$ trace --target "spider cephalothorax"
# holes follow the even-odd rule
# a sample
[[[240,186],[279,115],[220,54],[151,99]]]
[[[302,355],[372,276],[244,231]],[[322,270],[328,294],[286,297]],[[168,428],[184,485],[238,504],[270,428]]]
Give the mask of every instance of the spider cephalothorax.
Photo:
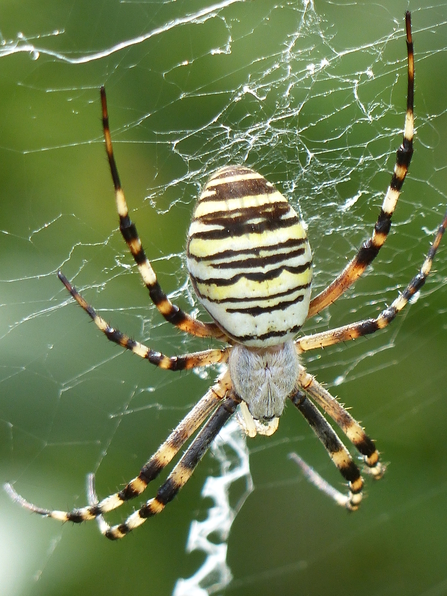
[[[293,341],[289,340],[281,344],[266,348],[248,348],[239,344],[234,345],[230,353],[228,365],[232,384],[237,395],[247,404],[250,413],[257,421],[266,422],[281,416],[287,399],[296,391],[299,373],[299,364],[297,351]]]

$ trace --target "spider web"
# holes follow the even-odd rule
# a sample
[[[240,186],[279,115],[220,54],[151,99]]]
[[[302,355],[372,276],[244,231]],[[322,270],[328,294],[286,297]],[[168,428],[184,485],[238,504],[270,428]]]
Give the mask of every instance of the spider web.
[[[403,27],[404,10],[412,9],[416,62],[416,150],[387,245],[363,281],[305,328],[307,333],[375,315],[396,296],[418,269],[446,206],[446,109],[443,83],[446,64],[447,3],[379,3],[228,0],[214,3],[197,0],[141,2],[61,3],[50,0],[36,5],[1,6],[0,93],[2,209],[0,219],[0,372],[1,476],[35,504],[62,509],[86,504],[85,475],[95,472],[97,493],[103,497],[128,481],[209,386],[217,371],[173,374],[149,367],[105,341],[68,297],[55,276],[59,268],[112,325],[170,355],[205,348],[207,342],[183,336],[163,322],[150,304],[117,229],[111,184],[102,144],[98,87],[106,84],[116,157],[132,215],[164,289],[186,311],[201,312],[187,282],[183,250],[191,207],[209,172],[228,163],[248,163],[287,194],[306,220],[314,253],[316,289],[326,286],[372,230],[401,138],[405,112],[406,56]],[[434,271],[418,300],[387,330],[370,338],[308,355],[306,367],[354,410],[391,464],[382,483],[367,482],[367,497],[360,513],[348,516],[305,482],[286,454],[295,450],[336,486],[341,483],[327,456],[296,412],[288,408],[274,437],[242,441],[238,429],[223,437],[167,511],[118,544],[106,542],[91,523],[76,528],[28,515],[1,494],[0,586],[2,594],[116,594],[125,592],[268,594],[343,594],[360,590],[366,595],[439,595],[447,593],[446,542],[445,356],[447,348],[446,250],[441,247]],[[133,509],[123,507],[109,517],[115,523]]]

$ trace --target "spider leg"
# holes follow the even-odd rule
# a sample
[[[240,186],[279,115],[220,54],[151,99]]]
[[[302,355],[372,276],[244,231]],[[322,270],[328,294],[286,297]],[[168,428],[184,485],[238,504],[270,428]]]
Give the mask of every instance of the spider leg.
[[[196,437],[166,480],[159,488],[155,497],[147,501],[141,508],[130,515],[123,523],[111,527],[102,519],[99,524],[101,532],[109,539],[114,540],[123,538],[129,533],[141,525],[149,518],[161,513],[167,504],[172,501],[179,491],[186,483],[192,475],[196,467],[223,426],[233,414],[241,399],[233,395],[225,398]]]
[[[322,348],[342,342],[352,340],[365,335],[371,334],[389,325],[397,315],[408,303],[411,299],[423,286],[431,270],[434,258],[447,226],[447,211],[442,222],[437,231],[428,253],[420,270],[410,282],[404,291],[394,300],[390,306],[386,308],[375,318],[368,319],[330,330],[312,335],[301,337],[296,342],[296,347],[299,352]]]
[[[342,475],[348,482],[349,491],[346,495],[337,490],[325,481],[321,476],[293,452],[289,455],[301,468],[306,477],[315,485],[333,499],[336,503],[353,511],[359,508],[362,497],[363,480],[359,470],[348,451],[328,422],[301,390],[291,397],[293,404],[297,407],[322,443],[332,460]]]
[[[87,303],[84,299],[61,272],[58,272],[58,276],[72,296],[91,318],[95,324],[106,336],[111,341],[118,344],[160,368],[170,370],[184,370],[208,365],[226,361],[228,354],[229,348],[221,349],[212,349],[179,356],[168,357],[163,354],[148,347],[143,344],[132,339],[120,331],[109,326],[107,322],[97,314],[93,307]]]
[[[94,493],[93,479],[89,478],[89,506],[75,509],[69,512],[41,508],[27,501],[9,484],[5,484],[4,488],[12,499],[23,507],[37,514],[64,522],[69,521],[77,523],[94,519],[116,509],[124,503],[142,493],[150,482],[156,478],[159,474],[174,458],[184,444],[205,421],[219,405],[230,390],[231,384],[228,372],[225,372],[214,386],[210,389],[184,418],[155,453],[142,468],[138,476],[131,480],[122,490],[99,501]]]
[[[141,276],[148,290],[151,299],[159,311],[166,320],[183,331],[199,337],[213,337],[224,341],[228,338],[215,323],[203,323],[193,318],[171,302],[161,288],[159,284],[155,273],[145,253],[135,225],[131,220],[128,213],[128,208],[120,180],[114,156],[109,125],[105,88],[101,87],[102,118],[104,135],[108,160],[115,190],[116,205],[120,221],[120,230],[138,267]]]
[[[329,483],[313,468],[306,463],[299,455],[294,452],[289,453],[289,458],[293,460],[300,468],[306,479],[310,482],[317,488],[335,501],[339,505],[346,508],[351,511],[355,511],[359,508],[362,498],[358,504],[350,504],[351,495],[354,496],[350,489],[349,495],[344,494]]]
[[[95,474],[91,473],[87,475],[87,497],[88,503],[90,508],[95,508],[99,504],[99,500],[96,492],[95,485]],[[96,521],[100,532],[104,534],[107,530],[109,526],[105,520],[103,515],[99,514],[96,518]]]
[[[368,472],[377,479],[381,478],[385,470],[379,459],[379,453],[376,448],[374,443],[367,435],[362,427],[332,395],[311,375],[301,366],[298,382],[300,387],[331,417],[363,457],[365,463],[369,468]]]
[[[414,96],[414,60],[410,12],[406,12],[406,38],[408,58],[408,75],[407,104],[403,142],[397,152],[396,161],[392,178],[384,199],[380,213],[371,238],[363,244],[357,254],[348,264],[337,278],[325,289],[310,301],[308,317],[312,317],[331,304],[341,296],[363,273],[370,263],[374,260],[387,238],[391,225],[391,221],[409,166],[413,152],[414,118],[413,110]]]

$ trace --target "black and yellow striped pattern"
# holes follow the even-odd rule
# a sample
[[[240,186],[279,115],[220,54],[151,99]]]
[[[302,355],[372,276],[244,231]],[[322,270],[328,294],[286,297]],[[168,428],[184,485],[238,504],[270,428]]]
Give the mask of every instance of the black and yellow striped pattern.
[[[338,277],[326,288],[311,300],[309,307],[308,318],[313,317],[338,299],[363,273],[376,257],[387,239],[391,226],[391,219],[394,213],[409,167],[413,153],[414,119],[413,107],[414,101],[414,57],[411,27],[411,13],[407,11],[405,16],[406,26],[406,36],[408,67],[407,96],[407,105],[403,138],[402,143],[397,152],[395,165],[391,181],[384,198],[380,212],[371,238],[364,242],[356,255],[346,266]]]
[[[233,412],[238,400],[228,400],[227,396],[231,391],[231,383],[228,372],[225,371],[214,386],[207,392],[177,426],[165,441],[141,469],[139,475],[131,480],[122,490],[87,506],[69,511],[53,510],[39,507],[27,501],[8,483],[3,486],[13,500],[31,512],[63,522],[81,523],[89,520],[101,518],[100,528],[107,537],[113,540],[120,538],[145,521],[146,518],[160,512],[168,501],[172,500],[180,488],[186,483],[209,444],[220,429],[219,422],[223,424]],[[128,501],[140,495],[146,488],[174,458],[183,446],[204,423],[208,421],[167,480],[157,492],[157,497],[148,501],[141,509],[130,516],[124,523],[112,528],[102,519],[103,515],[116,509]],[[213,419],[213,434],[209,434],[207,445],[202,447],[198,437],[203,436],[204,428],[208,428]],[[216,410],[221,413],[217,417],[212,415]],[[222,401],[226,404],[222,411]],[[170,497],[165,503],[166,494]],[[234,404],[233,410],[228,404]],[[90,479],[93,485],[93,474]]]
[[[130,351],[160,368],[174,371],[185,370],[197,367],[225,362],[228,358],[229,348],[217,349],[211,349],[193,353],[177,356],[167,356],[158,351],[153,350],[147,346],[131,338],[119,330],[112,327],[101,317],[97,314],[95,310],[71,284],[60,270],[57,275],[71,295],[91,318],[100,331],[104,333],[107,339]]]
[[[157,491],[156,496],[149,500],[138,510],[133,513],[122,523],[111,527],[106,523],[101,524],[101,530],[104,535],[111,540],[121,539],[129,533],[140,526],[149,518],[161,513],[167,504],[172,501],[191,476],[212,442],[225,424],[234,413],[241,400],[231,393],[220,404],[196,437],[168,477]]]
[[[187,248],[187,263],[192,283],[201,302],[222,330],[234,340],[252,347],[264,347],[278,344],[293,338],[307,317],[312,275],[312,257],[304,226],[296,212],[282,195],[261,175],[246,167],[230,166],[219,170],[210,178],[199,198],[189,230]]]
[[[365,432],[363,428],[339,402],[336,398],[331,395],[320,383],[301,366],[299,378],[299,385],[304,392],[333,419],[336,424],[345,434],[350,441],[362,456],[366,465],[368,466],[370,474],[377,479],[381,477],[385,471],[383,466],[380,461],[379,454],[374,443]]]
[[[362,500],[363,480],[359,469],[353,460],[348,450],[343,444],[332,427],[316,407],[307,397],[305,393],[299,391],[291,400],[304,417],[324,446],[332,460],[348,484],[348,493],[344,494],[328,484],[309,466],[294,453],[289,456],[296,461],[310,481],[317,485],[320,489],[327,493],[340,505],[352,511],[357,510]]]
[[[183,331],[199,337],[212,337],[222,340],[227,339],[214,322],[204,323],[195,319],[171,302],[161,287],[152,266],[145,253],[135,225],[129,216],[127,203],[120,179],[114,156],[110,131],[105,88],[101,87],[101,96],[103,131],[108,161],[115,192],[115,200],[120,223],[120,231],[137,265],[143,281],[148,290],[151,299],[162,316],[169,322]]]
[[[337,328],[307,336],[300,337],[295,343],[298,353],[323,348],[340,343],[356,339],[376,332],[388,326],[403,309],[408,303],[422,288],[431,270],[435,256],[447,227],[447,211],[442,221],[438,228],[432,243],[425,259],[420,269],[410,282],[403,292],[398,295],[389,306],[384,309],[376,318],[367,319]]]

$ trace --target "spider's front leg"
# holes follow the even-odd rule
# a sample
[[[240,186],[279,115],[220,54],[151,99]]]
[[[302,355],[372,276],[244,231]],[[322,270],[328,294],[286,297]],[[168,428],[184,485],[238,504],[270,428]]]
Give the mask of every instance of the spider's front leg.
[[[127,501],[140,495],[146,488],[172,460],[178,453],[181,448],[227,396],[231,388],[231,382],[226,371],[218,381],[201,399],[172,432],[167,439],[143,467],[138,476],[129,482],[122,490],[99,501],[89,498],[90,505],[70,511],[51,510],[39,507],[29,502],[16,492],[10,484],[5,484],[4,488],[12,499],[20,505],[32,512],[45,517],[49,517],[63,522],[70,521],[77,523],[94,519],[117,508]]]
[[[325,448],[334,463],[348,484],[348,494],[343,494],[328,483],[311,467],[294,452],[288,455],[297,463],[308,480],[320,490],[329,496],[338,504],[352,511],[357,510],[362,499],[363,480],[359,470],[348,451],[330,425],[315,406],[311,403],[303,392],[300,391],[290,399],[302,414]]]
[[[159,488],[155,497],[147,501],[141,508],[130,515],[123,523],[113,526],[108,525],[103,518],[99,516],[98,523],[101,533],[111,540],[115,540],[123,538],[129,533],[140,526],[149,518],[161,513],[167,504],[172,501],[177,494],[190,478],[196,467],[223,426],[234,413],[241,400],[231,393],[221,403],[192,443],[166,480]],[[90,492],[90,499],[93,503],[95,499],[94,487],[91,480]]]
[[[380,479],[385,471],[385,467],[380,461],[380,455],[373,442],[367,435],[362,427],[337,400],[300,365],[298,374],[297,387],[290,399],[304,417],[325,448],[328,454],[341,474],[348,483],[348,494],[343,494],[328,483],[311,467],[307,464],[296,454],[292,453],[290,457],[297,463],[306,477],[320,490],[328,495],[338,504],[352,511],[357,510],[362,500],[363,479],[360,472],[351,455],[330,424],[314,404],[318,405],[339,427],[361,455],[367,470],[375,479]],[[298,339],[295,345],[297,353],[302,353]]]
[[[348,493],[344,494],[333,487],[295,453],[290,453],[289,457],[297,463],[308,480],[337,503],[351,511],[357,511],[362,500],[362,492],[364,483],[359,469],[349,452],[329,423],[301,389],[290,398],[292,402],[302,414],[322,444],[343,477],[348,483]],[[330,398],[337,406],[323,409],[331,411],[330,415],[344,431],[356,447],[362,454],[371,474],[377,479],[382,477],[385,468],[379,461],[379,455],[373,443],[365,433],[361,427],[332,396],[326,392]],[[315,391],[311,390],[308,394],[315,398]],[[314,383],[322,389],[320,385],[312,378]]]
[[[380,456],[375,446],[375,444],[365,432],[363,428],[335,398],[311,375],[301,368],[299,380],[300,387],[331,417],[362,456],[365,463],[369,470],[369,473],[377,479],[382,477],[385,470],[380,461]]]

